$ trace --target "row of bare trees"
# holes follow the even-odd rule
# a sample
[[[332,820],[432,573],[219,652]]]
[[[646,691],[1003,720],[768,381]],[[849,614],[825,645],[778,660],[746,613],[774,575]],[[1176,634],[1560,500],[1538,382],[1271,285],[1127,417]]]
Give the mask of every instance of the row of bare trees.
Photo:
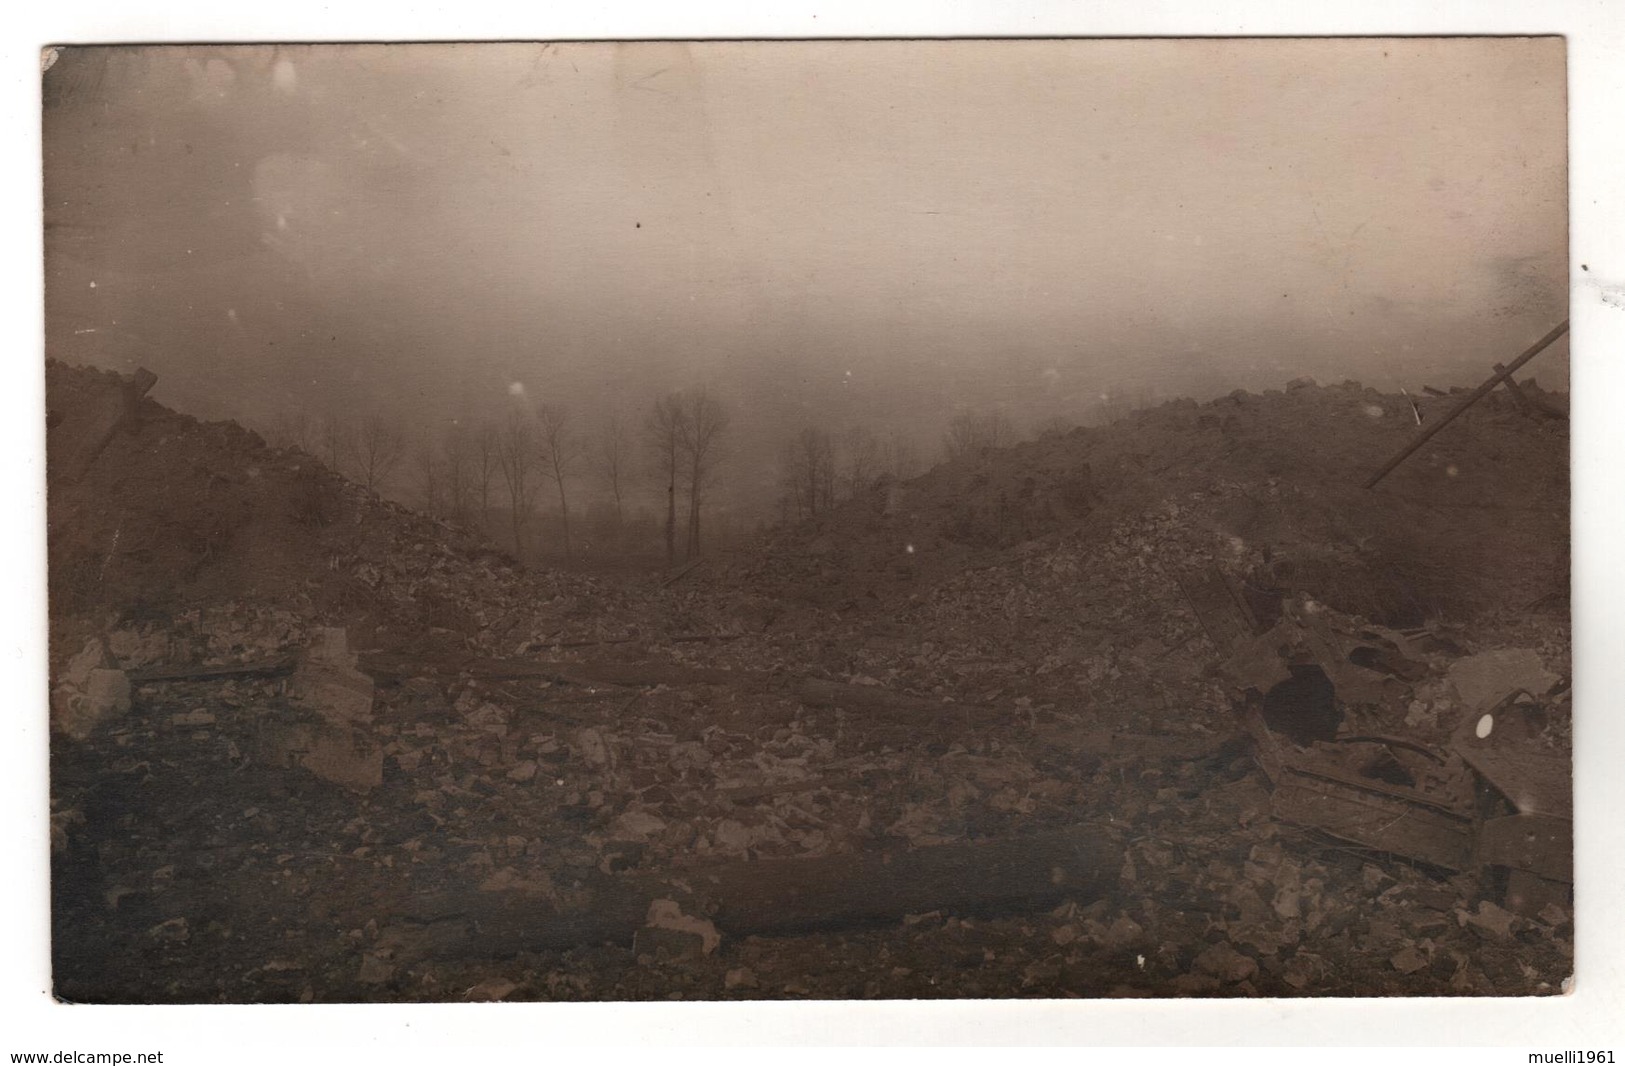
[[[887,478],[904,481],[923,472],[919,454],[908,440],[894,433],[883,442],[865,427],[856,427],[837,437],[821,427],[804,427],[780,447],[781,520],[808,520],[832,510],[839,502],[868,491]]]
[[[702,388],[669,394],[656,400],[644,423],[645,443],[653,461],[653,469],[666,490],[665,546],[668,563],[676,559],[678,500],[680,486],[686,496],[687,530],[686,558],[696,557],[701,549],[701,512],[706,495],[715,485],[716,470],[721,456],[721,442],[730,422],[729,412],[716,398]]]
[[[397,424],[374,411],[353,422],[333,417],[314,419],[304,412],[280,415],[274,422],[271,435],[285,445],[298,447],[322,460],[332,469],[343,474],[372,491],[378,491],[386,485],[408,450],[406,436]]]
[[[702,549],[702,516],[716,483],[731,418],[725,405],[706,389],[696,388],[658,397],[644,416],[640,439],[620,412],[614,412],[590,433],[579,433],[566,408],[551,404],[513,407],[503,418],[472,423],[454,421],[411,442],[398,424],[372,413],[352,422],[337,418],[314,419],[303,413],[277,418],[270,434],[280,443],[301,448],[371,491],[404,490],[420,509],[496,534],[492,521],[503,517],[516,554],[525,555],[531,539],[529,533],[541,495],[550,493],[556,500],[560,546],[567,561],[575,556],[571,528],[572,498],[582,476],[592,477],[613,502],[615,531],[624,528],[628,503],[645,477],[656,484],[666,495],[664,546],[668,563],[678,558],[680,501],[683,513],[683,555],[696,558]],[[392,480],[405,459],[412,460],[406,486]]]

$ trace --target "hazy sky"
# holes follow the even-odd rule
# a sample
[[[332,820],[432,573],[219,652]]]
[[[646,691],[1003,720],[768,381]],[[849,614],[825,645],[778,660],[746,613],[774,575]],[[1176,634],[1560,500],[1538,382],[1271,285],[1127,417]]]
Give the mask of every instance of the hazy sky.
[[[1343,40],[741,43],[79,49],[65,52],[44,78],[48,351],[66,360],[157,371],[157,397],[192,413],[264,421],[280,408],[383,409],[430,421],[496,407],[513,380],[588,416],[614,402],[639,411],[657,390],[703,381],[735,402],[740,439],[765,441],[795,420],[896,422],[931,436],[957,405],[1005,404],[1020,423],[1083,410],[1099,394],[1151,385],[1170,395],[1274,386],[1301,374],[1390,386],[1473,382],[1566,316],[1565,72],[1560,38]],[[1543,380],[1566,383],[1564,344],[1530,366]]]

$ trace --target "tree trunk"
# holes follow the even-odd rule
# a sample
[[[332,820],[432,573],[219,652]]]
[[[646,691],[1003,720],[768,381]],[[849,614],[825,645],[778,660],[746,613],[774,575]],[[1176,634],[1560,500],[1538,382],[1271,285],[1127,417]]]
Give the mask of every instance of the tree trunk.
[[[570,533],[568,507],[562,472],[557,472],[555,480],[560,503],[562,528],[565,552],[567,562],[573,559],[573,553]]]
[[[666,526],[666,552],[668,566],[675,561],[675,531],[676,515],[675,496],[676,476],[674,462],[668,487],[668,512]]]

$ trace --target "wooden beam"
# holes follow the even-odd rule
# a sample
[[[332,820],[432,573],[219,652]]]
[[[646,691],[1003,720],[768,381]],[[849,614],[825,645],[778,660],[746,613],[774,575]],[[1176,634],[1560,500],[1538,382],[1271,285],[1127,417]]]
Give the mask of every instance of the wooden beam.
[[[523,951],[562,950],[601,942],[629,943],[645,922],[651,901],[676,900],[685,912],[710,919],[725,936],[778,935],[896,921],[909,914],[937,911],[970,914],[1038,908],[1066,899],[1094,900],[1116,881],[1122,862],[1121,848],[1100,829],[1075,827],[1038,834],[891,851],[735,862],[648,874],[601,876],[568,895],[573,902],[558,908],[525,893],[480,891],[472,884],[404,900],[403,918],[438,927],[426,951],[449,956],[510,956]]]
[[[1442,429],[1515,372],[1568,331],[1570,323],[1565,320],[1528,348],[1508,366],[1494,374],[1491,378],[1469,393],[1438,421],[1425,427],[1415,438],[1373,474],[1363,485],[1369,490]]]

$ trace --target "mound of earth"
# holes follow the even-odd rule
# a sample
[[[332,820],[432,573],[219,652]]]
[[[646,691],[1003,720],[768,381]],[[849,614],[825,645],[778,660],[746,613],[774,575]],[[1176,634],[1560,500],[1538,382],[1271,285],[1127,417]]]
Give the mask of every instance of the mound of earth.
[[[1358,482],[1415,430],[1409,401],[1348,386],[1167,406],[1120,425],[988,453],[848,503],[818,529],[778,531],[757,555],[717,561],[644,588],[523,569],[455,527],[408,512],[230,424],[202,424],[140,398],[141,382],[55,364],[48,367],[53,674],[98,660],[129,672],[121,708],[82,733],[52,738],[53,964],[58,995],[88,1001],[263,1001],[1555,993],[1572,970],[1573,918],[1563,902],[1512,914],[1495,885],[1336,844],[1275,819],[1270,788],[1234,729],[1234,691],[1214,669],[1222,651],[1182,590],[1194,574],[1234,582],[1260,618],[1313,600],[1340,631],[1423,621],[1436,649],[1358,720],[1363,731],[1443,737],[1470,708],[1451,676],[1468,652],[1508,648],[1539,677],[1566,675],[1566,429],[1490,404],[1451,428],[1372,494]],[[978,847],[1020,857],[1024,841],[1084,830],[1097,839],[1088,882],[1055,883],[1047,866],[1020,902],[965,903],[984,886],[996,901],[1010,884],[956,884],[947,904],[902,885],[898,901],[856,900],[865,920],[759,935],[706,886],[753,887],[757,870],[806,870],[850,904],[861,895],[829,873],[947,854],[973,876]],[[1541,743],[1565,753],[1567,701],[1553,699]],[[293,655],[298,672],[257,665]]]
[[[275,448],[234,423],[204,423],[146,399],[116,373],[47,363],[49,596],[54,668],[93,635],[111,630],[172,634],[180,624],[195,629],[199,611],[208,616],[210,661],[261,656],[299,644],[318,625],[348,627],[356,645],[409,653],[427,641],[492,654],[510,653],[518,646],[625,636],[650,622],[651,608],[610,584],[579,575],[528,570],[463,528],[400,507],[350,482],[300,450]],[[656,624],[684,629],[687,619],[656,614]]]

